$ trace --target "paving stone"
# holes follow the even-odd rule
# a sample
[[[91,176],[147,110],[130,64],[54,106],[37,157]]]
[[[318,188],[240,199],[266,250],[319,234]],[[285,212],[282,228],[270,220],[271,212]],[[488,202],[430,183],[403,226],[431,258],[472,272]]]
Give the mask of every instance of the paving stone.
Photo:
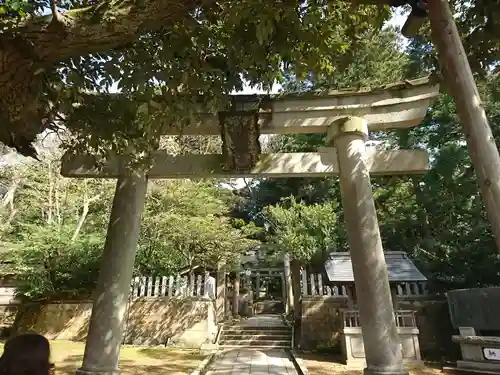
[[[298,375],[292,363],[287,354],[284,350],[260,350],[241,348],[241,349],[224,352],[212,363],[206,375]]]

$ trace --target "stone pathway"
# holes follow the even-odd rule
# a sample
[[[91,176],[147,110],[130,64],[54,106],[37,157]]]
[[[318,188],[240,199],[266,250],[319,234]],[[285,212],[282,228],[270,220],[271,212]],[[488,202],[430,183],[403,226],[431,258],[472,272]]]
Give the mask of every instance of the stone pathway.
[[[292,362],[285,351],[281,349],[263,350],[244,348],[237,348],[239,349],[228,350],[221,353],[219,357],[214,360],[206,374],[209,375],[298,375]]]

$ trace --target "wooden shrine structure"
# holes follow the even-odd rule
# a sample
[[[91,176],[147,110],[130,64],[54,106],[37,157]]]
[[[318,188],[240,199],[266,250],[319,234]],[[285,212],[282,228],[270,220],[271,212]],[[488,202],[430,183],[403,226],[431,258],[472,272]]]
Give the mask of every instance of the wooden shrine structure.
[[[359,301],[355,283],[355,279],[351,257],[349,253],[338,252],[340,253],[331,253],[329,258],[325,263],[324,279],[321,274],[317,275],[317,286],[315,275],[311,274],[307,276],[305,272],[302,273],[302,293],[307,297],[308,291],[313,295],[333,294],[335,298],[345,298],[347,307],[339,309],[341,317],[340,343],[342,350],[343,359],[348,366],[362,368],[366,366],[365,352],[363,342],[362,329],[358,307]],[[422,365],[419,340],[419,331],[416,324],[415,310],[402,309],[400,299],[418,298],[426,295],[426,278],[404,252],[386,251],[384,255],[388,273],[388,279],[391,291],[392,301],[397,330],[405,363],[413,365]]]
[[[78,178],[114,178],[118,179],[98,283],[81,373],[93,373],[98,368],[112,369],[116,367],[123,331],[123,318],[125,314],[148,179],[216,177],[312,177],[339,176],[349,244],[358,299],[359,315],[368,367],[375,365],[378,371],[407,374],[403,364],[401,347],[391,301],[391,293],[370,182],[370,175],[399,175],[424,173],[429,169],[428,154],[423,150],[380,150],[364,147],[370,132],[417,126],[425,116],[432,99],[438,95],[439,86],[426,78],[405,82],[370,91],[268,96],[236,96],[232,97],[233,107],[218,116],[201,113],[198,121],[188,123],[181,134],[222,135],[224,154],[172,156],[160,150],[154,154],[152,167],[147,171],[132,171],[127,168],[127,158],[117,156],[108,160],[97,160],[91,155],[64,155],[61,175]],[[259,134],[276,134],[293,132],[312,133],[327,132],[327,144],[316,152],[300,153],[260,154]],[[221,321],[224,317],[225,271],[220,269],[216,284],[216,312]]]

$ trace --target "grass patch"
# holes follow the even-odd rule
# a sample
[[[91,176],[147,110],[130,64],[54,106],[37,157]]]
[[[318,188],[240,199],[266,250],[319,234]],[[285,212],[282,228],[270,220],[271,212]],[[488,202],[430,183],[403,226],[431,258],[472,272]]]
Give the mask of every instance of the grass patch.
[[[348,369],[348,367],[340,362],[340,358],[338,356],[319,353],[309,353],[303,352],[298,355],[301,358],[308,370],[310,375],[363,375],[363,370],[356,370]],[[427,365],[421,368],[409,368],[410,375],[435,375],[442,374],[442,369],[438,366],[431,366]]]
[[[162,374],[177,375],[185,375],[190,373],[196,369],[199,364],[206,356],[197,350],[189,350],[166,348],[151,348],[143,347],[123,346],[120,353],[120,368],[123,375],[158,375]],[[81,366],[84,350],[84,343],[68,341],[51,341],[52,360],[55,364],[56,375],[74,375],[76,369]],[[0,344],[0,351],[3,351],[3,344]]]

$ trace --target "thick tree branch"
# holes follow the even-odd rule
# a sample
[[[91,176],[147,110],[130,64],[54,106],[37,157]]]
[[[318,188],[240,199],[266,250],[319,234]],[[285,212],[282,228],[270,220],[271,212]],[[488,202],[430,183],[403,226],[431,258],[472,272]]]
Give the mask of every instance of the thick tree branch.
[[[15,30],[17,35],[21,35],[24,40],[32,46],[31,52],[33,57],[38,58],[40,64],[44,65],[53,64],[68,58],[103,52],[124,46],[135,41],[142,34],[147,31],[155,31],[163,27],[167,27],[178,21],[188,18],[191,11],[202,5],[209,5],[216,0],[148,0],[136,1],[132,0],[116,1],[104,1],[99,4],[84,8],[72,10],[65,13],[57,13],[59,21],[63,24],[63,28],[51,28],[52,16],[42,17],[31,20]]]
[[[199,8],[209,9],[217,4],[217,0],[102,0],[99,4],[62,13],[57,13],[56,0],[52,4],[54,15],[29,19],[19,26],[0,34],[0,142],[15,148],[23,155],[36,157],[36,150],[31,146],[37,135],[50,126],[51,112],[41,97],[44,72],[49,71],[59,62],[72,58],[105,52],[124,47],[138,40],[141,35],[169,27],[176,23],[183,23],[185,28],[192,21],[190,13]],[[386,4],[389,0],[351,0],[355,3],[367,3]]]
[[[103,52],[122,47],[134,42],[145,32],[158,30],[189,18],[189,13],[201,5],[210,6],[216,0],[110,0],[93,6],[69,11],[63,14],[56,12],[57,22],[53,22],[53,16],[40,17],[28,20],[24,24],[0,35],[0,142],[14,148],[23,155],[36,157],[36,150],[31,146],[37,135],[49,126],[48,121],[44,121],[48,116],[48,110],[40,100],[43,72],[52,68],[56,63],[71,58]]]

